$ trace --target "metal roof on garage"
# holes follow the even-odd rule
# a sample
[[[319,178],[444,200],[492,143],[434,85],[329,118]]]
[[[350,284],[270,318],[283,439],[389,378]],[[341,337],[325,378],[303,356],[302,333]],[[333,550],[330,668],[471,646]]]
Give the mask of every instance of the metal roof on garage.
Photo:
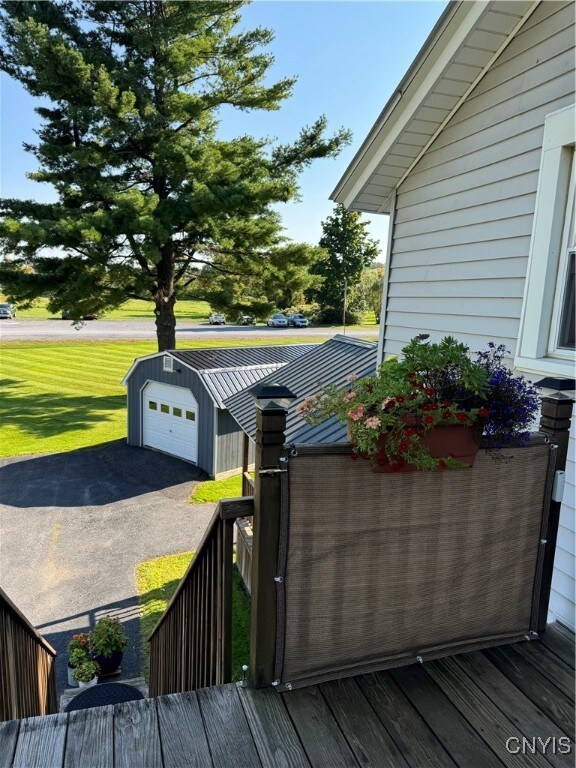
[[[286,442],[299,444],[344,442],[346,438],[346,429],[340,420],[332,418],[319,425],[311,425],[304,421],[298,411],[298,407],[305,398],[317,392],[322,385],[333,384],[344,387],[348,382],[347,377],[353,372],[360,377],[373,374],[376,368],[377,354],[377,343],[346,336],[337,335],[325,343],[314,348],[306,354],[265,377],[259,382],[283,384],[298,396],[289,406],[287,419]],[[256,433],[254,400],[248,388],[232,396],[224,401],[224,405],[247,434],[254,440]]]
[[[249,366],[242,368],[214,369],[197,372],[212,398],[220,408],[224,408],[223,401],[240,391],[257,383],[263,378],[283,367],[287,363],[278,363],[270,365]]]
[[[158,357],[167,356],[195,371],[204,384],[211,398],[219,408],[224,408],[223,401],[234,394],[255,384],[262,379],[292,361],[316,348],[317,344],[297,344],[289,345],[177,350],[169,350],[136,359],[122,381],[126,386],[132,374],[141,362]]]
[[[260,365],[282,364],[292,361],[313,349],[318,345],[306,344],[265,346],[178,350],[168,350],[169,354],[195,370],[224,369],[229,369]]]

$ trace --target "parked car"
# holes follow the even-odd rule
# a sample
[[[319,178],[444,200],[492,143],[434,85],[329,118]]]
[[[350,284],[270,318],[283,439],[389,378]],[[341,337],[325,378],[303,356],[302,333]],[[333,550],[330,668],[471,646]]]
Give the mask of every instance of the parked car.
[[[96,313],[88,313],[82,317],[82,320],[87,321],[96,320],[100,316]],[[61,318],[65,320],[72,319],[70,310],[64,310],[61,314]]]
[[[309,320],[303,315],[299,313],[294,313],[289,315],[288,316],[288,325],[295,327],[309,327]]]
[[[226,319],[224,315],[219,313],[212,313],[209,318],[209,324],[214,325],[226,325]]]
[[[8,318],[9,319],[13,319],[16,315],[15,309],[13,305],[9,303],[0,303],[0,319]]]
[[[245,326],[250,325],[256,325],[256,320],[254,316],[242,314],[237,318],[236,324]]]
[[[288,320],[286,316],[282,313],[278,313],[273,315],[267,319],[267,327],[288,327]]]

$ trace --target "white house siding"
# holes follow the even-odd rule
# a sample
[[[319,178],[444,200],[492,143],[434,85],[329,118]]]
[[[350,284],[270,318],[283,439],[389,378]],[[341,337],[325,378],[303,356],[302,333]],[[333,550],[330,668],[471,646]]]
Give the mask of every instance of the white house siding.
[[[560,517],[560,523],[554,567],[550,605],[551,620],[558,619],[576,629],[575,591],[576,587],[575,573],[576,565],[576,556],[575,545],[576,539],[575,510],[576,506],[575,491],[576,467],[576,409],[574,409],[566,470],[566,483]]]
[[[476,351],[490,340],[505,344],[514,355],[516,349],[538,179],[545,116],[574,102],[574,3],[543,2],[539,6],[398,189],[392,239],[383,347],[384,355],[396,353],[415,334],[428,331],[435,338],[452,333]],[[575,437],[573,421],[566,486],[559,533],[551,605],[552,615],[574,627],[575,511]]]
[[[425,330],[437,337],[454,332],[476,350],[492,339],[506,344],[513,354],[516,347],[533,217],[545,116],[574,102],[574,4],[545,2],[540,5],[398,189],[394,226],[384,339],[384,354],[396,353],[413,335]]]

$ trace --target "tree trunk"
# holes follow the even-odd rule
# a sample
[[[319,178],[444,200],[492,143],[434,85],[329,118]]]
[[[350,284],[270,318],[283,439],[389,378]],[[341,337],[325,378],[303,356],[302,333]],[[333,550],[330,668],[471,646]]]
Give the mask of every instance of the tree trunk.
[[[174,310],[175,300],[174,293],[167,297],[159,293],[155,297],[155,309],[158,349],[161,352],[168,349],[174,349],[176,345],[175,329],[176,325]]]
[[[162,257],[157,266],[157,282],[154,297],[158,348],[159,352],[169,349],[174,349],[176,345],[175,330],[176,324],[174,310],[176,299],[174,292],[174,259],[172,243],[168,242],[161,247]]]

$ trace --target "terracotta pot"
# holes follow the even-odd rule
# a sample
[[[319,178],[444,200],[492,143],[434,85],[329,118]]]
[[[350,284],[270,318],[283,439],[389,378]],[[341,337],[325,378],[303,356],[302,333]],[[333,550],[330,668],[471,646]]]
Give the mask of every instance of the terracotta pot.
[[[470,426],[459,424],[453,425],[441,425],[420,434],[420,438],[432,457],[438,459],[449,457],[459,461],[466,467],[472,467],[479,448],[478,436],[481,432],[476,425]],[[378,440],[380,450],[373,463],[373,468],[376,473],[407,472],[422,471],[415,465],[403,462],[399,464],[392,466],[388,460],[385,450],[387,437],[384,433]],[[406,427],[418,428],[418,416],[414,414],[409,414],[404,417]],[[350,440],[350,431],[348,427],[348,437]]]

